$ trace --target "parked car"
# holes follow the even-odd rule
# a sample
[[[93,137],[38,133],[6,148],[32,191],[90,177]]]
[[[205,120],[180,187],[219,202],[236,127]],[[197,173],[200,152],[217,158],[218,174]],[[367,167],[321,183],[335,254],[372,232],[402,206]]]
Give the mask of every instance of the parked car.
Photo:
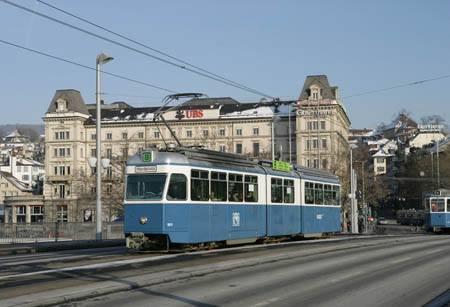
[[[379,217],[378,220],[378,224],[383,225],[384,225],[388,224],[387,220],[383,217]]]

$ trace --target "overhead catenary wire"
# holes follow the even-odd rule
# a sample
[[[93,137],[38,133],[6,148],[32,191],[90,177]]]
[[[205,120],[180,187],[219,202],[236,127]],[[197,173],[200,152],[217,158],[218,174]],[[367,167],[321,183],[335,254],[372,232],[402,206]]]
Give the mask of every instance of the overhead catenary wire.
[[[161,97],[149,96],[137,95],[122,93],[112,93],[102,92],[101,95],[114,96],[124,97],[141,98],[159,99],[161,99]]]
[[[255,90],[240,83],[236,82],[195,65],[181,59],[173,56],[167,53],[154,48],[130,38],[124,35],[111,30],[105,27],[99,25],[93,22],[62,9],[41,0],[36,0],[36,1],[53,9],[63,13],[81,21],[105,31],[133,43],[174,60],[194,68],[198,70],[236,85],[251,91],[255,91]]]
[[[116,45],[138,53],[152,58],[170,65],[196,74],[219,82],[232,86],[257,95],[273,99],[276,99],[273,96],[245,87],[236,84],[207,74],[173,62],[151,54],[147,52],[140,50],[119,42],[76,26],[47,15],[12,2],[7,0],[0,0],[1,1],[7,4],[23,10],[41,17],[65,26],[84,33],[102,40]]]
[[[438,77],[411,82],[395,86],[384,88],[369,91],[342,97],[342,99],[344,99],[361,96],[386,91],[403,87],[412,86],[424,83],[438,80],[443,79],[450,78],[450,75],[446,75]]]
[[[62,58],[46,53],[9,42],[0,39],[0,42],[11,46],[25,50],[31,52],[44,56],[60,61],[81,67],[87,69],[91,70],[96,71],[96,68],[95,68],[85,65],[69,60]],[[109,75],[118,78],[132,82],[147,86],[164,91],[171,93],[176,93],[178,92],[172,90],[161,87],[144,82],[112,73],[102,70],[101,73]]]

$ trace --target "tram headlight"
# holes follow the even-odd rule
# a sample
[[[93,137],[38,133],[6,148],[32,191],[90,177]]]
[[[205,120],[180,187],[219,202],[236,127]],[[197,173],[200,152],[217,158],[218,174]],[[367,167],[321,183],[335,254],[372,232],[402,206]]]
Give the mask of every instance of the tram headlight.
[[[141,221],[139,222],[143,225],[146,224],[148,220],[147,217],[143,216],[142,216],[139,221]]]

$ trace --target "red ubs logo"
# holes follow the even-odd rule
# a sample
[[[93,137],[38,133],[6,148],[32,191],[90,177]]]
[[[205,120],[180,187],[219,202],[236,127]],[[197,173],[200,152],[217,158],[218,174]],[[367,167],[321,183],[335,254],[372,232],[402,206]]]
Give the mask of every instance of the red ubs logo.
[[[203,110],[186,110],[186,118],[202,118],[203,116]]]

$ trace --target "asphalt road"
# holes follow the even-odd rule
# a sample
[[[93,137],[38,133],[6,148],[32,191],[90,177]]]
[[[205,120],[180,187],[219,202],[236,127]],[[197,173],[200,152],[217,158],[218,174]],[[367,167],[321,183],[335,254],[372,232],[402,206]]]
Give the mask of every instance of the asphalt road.
[[[100,305],[117,306],[333,306],[422,306],[450,288],[450,236],[409,236],[402,237],[387,237],[341,241],[294,243],[256,248],[243,248],[183,255],[121,255],[115,254],[119,259],[108,261],[109,256],[96,258],[103,260],[94,264],[94,257],[82,264],[67,262],[52,269],[49,263],[41,263],[39,269],[19,272],[15,265],[10,266],[10,273],[5,268],[0,277],[0,306],[33,306],[49,304],[58,304],[62,306],[96,306]]]

